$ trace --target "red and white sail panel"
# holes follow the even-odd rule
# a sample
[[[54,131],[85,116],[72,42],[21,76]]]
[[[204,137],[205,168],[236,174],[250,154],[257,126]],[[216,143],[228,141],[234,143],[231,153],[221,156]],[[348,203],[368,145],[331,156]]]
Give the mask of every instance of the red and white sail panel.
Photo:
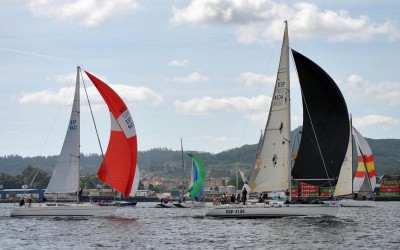
[[[107,105],[110,111],[111,123],[111,132],[108,147],[104,159],[98,172],[98,178],[115,189],[123,194],[127,197],[131,194],[132,187],[137,169],[136,167],[137,161],[137,136],[133,119],[127,107],[120,97],[115,91],[102,81],[91,74],[85,71],[88,76],[100,93]]]

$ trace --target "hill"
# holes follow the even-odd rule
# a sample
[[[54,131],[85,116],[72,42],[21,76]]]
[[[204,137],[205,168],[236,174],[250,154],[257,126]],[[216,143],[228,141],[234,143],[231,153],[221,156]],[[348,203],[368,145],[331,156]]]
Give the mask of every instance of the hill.
[[[253,145],[245,145],[241,147],[228,150],[217,154],[213,154],[206,152],[189,152],[193,153],[203,160],[206,166],[208,177],[215,177],[228,176],[232,174],[237,166],[249,176],[254,166],[255,156],[257,145]],[[181,156],[181,152],[172,150],[165,148],[156,148],[146,151],[140,151],[138,155],[138,164],[141,170],[160,176],[182,176]],[[376,170],[378,176],[390,174],[400,173],[400,139],[367,139],[374,154]],[[47,156],[23,157],[16,155],[0,156],[0,173],[12,175],[19,175],[29,165],[39,168],[50,174],[57,160],[57,156]],[[97,171],[98,167],[101,162],[101,157],[96,154],[91,154],[87,155],[81,154],[81,175],[94,175]],[[189,176],[190,157],[186,155],[189,151],[185,152],[184,156],[187,175]]]

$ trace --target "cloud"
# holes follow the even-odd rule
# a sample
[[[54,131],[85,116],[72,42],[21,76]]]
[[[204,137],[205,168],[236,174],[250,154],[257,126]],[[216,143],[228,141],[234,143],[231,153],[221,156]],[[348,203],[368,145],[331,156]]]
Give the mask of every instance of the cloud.
[[[137,0],[66,0],[62,1],[52,0],[28,0],[27,4],[32,12],[36,16],[54,18],[64,21],[77,21],[88,27],[97,26],[113,18],[121,16],[122,14],[131,12],[137,10],[139,7]]]
[[[209,78],[197,72],[194,72],[190,74],[190,75],[182,77],[176,77],[171,80],[175,82],[186,83],[201,82],[205,82],[209,81]]]
[[[41,104],[48,104],[65,105],[70,106],[72,103],[72,98],[74,94],[75,88],[73,87],[66,88],[62,88],[56,91],[52,90],[43,90],[38,92],[26,93],[22,94],[18,101],[22,104],[38,103]],[[124,85],[117,84],[115,85],[108,85],[112,88],[117,92],[126,103],[150,102],[154,105],[160,104],[163,100],[162,96],[147,88],[143,87],[135,87]],[[101,107],[105,107],[104,101],[94,86],[92,86],[87,88],[87,90],[91,103],[96,110],[101,109]],[[86,105],[86,96],[83,89],[80,91],[81,97],[81,104]]]
[[[373,83],[366,80],[361,76],[355,74],[348,77],[347,82],[348,86],[352,89],[353,94],[361,95],[365,98],[369,98],[377,100],[383,100],[387,104],[394,106],[400,106],[400,83],[394,82],[383,82]]]
[[[332,41],[362,41],[369,40],[376,36],[385,36],[391,41],[396,41],[400,40],[400,32],[395,23],[388,20],[382,23],[373,23],[368,16],[363,15],[356,17],[350,16],[348,12],[344,10],[332,11],[334,10],[320,10],[317,5],[303,2],[290,5],[283,4],[269,0],[256,0],[252,1],[244,0],[192,0],[187,7],[179,9],[175,7],[173,9],[173,16],[170,21],[174,25],[190,24],[191,25],[228,24],[236,26],[236,34],[240,43],[251,43],[278,40],[282,39],[282,30],[283,24],[282,20],[289,20],[290,36],[305,39],[312,37],[318,37],[325,38]]]
[[[246,111],[265,110],[270,105],[271,99],[270,97],[262,95],[256,97],[250,98],[241,97],[219,98],[213,98],[208,96],[200,98],[196,98],[185,101],[176,100],[174,103],[175,106],[180,112],[188,114],[207,114],[213,112],[221,112],[242,111]]]
[[[398,119],[393,118],[389,116],[377,115],[369,115],[365,116],[356,118],[353,119],[353,123],[354,127],[359,128],[375,126],[375,127],[390,126],[396,126],[400,125],[400,120]]]
[[[178,60],[173,60],[169,62],[168,65],[171,66],[185,66],[190,62],[187,60],[180,60],[182,61]]]
[[[252,86],[260,84],[262,84],[274,86],[276,80],[276,76],[268,76],[263,74],[259,74],[250,72],[244,72],[240,74],[240,78],[246,82],[244,83],[248,86]]]

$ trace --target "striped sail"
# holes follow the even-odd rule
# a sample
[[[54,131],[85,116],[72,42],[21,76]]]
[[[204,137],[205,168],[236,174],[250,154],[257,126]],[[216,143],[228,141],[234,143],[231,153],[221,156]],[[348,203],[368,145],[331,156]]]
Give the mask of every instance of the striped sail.
[[[51,178],[46,190],[47,193],[72,193],[77,192],[79,184],[79,171],[80,163],[79,165],[80,129],[80,79],[79,77],[80,69],[78,66],[77,73],[76,84],[73,104],[70,118],[65,138],[61,152],[58,158]]]
[[[369,146],[369,145],[363,136],[353,127],[353,133],[357,150],[358,158],[358,164],[355,176],[353,182],[353,191],[356,193],[370,193],[374,190],[376,183],[376,174],[374,164],[374,159],[372,151]]]
[[[289,57],[288,32],[287,23],[286,23],[281,51],[281,55],[273,97],[270,108],[269,115],[259,153],[257,156],[255,165],[250,182],[250,188],[251,192],[276,191],[286,190],[289,186],[290,152],[290,93],[289,70]]]
[[[108,147],[103,161],[97,174],[98,178],[118,191],[128,197],[131,193],[132,188],[137,170],[137,135],[132,117],[127,107],[118,94],[106,84],[88,72],[85,72],[98,90],[106,103],[110,111],[111,123],[111,132]]]

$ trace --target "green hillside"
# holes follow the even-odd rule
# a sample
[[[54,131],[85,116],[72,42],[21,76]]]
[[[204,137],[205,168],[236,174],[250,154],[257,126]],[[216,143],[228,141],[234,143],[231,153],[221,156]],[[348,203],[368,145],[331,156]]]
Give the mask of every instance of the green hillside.
[[[207,172],[207,177],[218,177],[231,175],[236,166],[244,171],[248,175],[250,174],[254,164],[255,156],[257,145],[245,145],[241,147],[228,150],[217,154],[213,154],[205,152],[199,152],[185,151],[184,155],[185,161],[185,171],[188,173],[191,162],[187,153],[191,152],[204,161]],[[145,170],[156,175],[169,176],[182,176],[181,152],[163,148],[156,148],[146,151],[140,151],[138,157],[138,164],[141,170]],[[378,176],[390,174],[400,173],[400,139],[367,139],[374,154],[376,170]],[[29,165],[39,168],[50,174],[57,160],[57,156],[51,156],[23,157],[16,155],[0,156],[0,173],[12,175],[19,175]],[[97,171],[98,167],[101,162],[101,157],[96,154],[85,155],[81,154],[81,171],[82,175],[94,175]]]

